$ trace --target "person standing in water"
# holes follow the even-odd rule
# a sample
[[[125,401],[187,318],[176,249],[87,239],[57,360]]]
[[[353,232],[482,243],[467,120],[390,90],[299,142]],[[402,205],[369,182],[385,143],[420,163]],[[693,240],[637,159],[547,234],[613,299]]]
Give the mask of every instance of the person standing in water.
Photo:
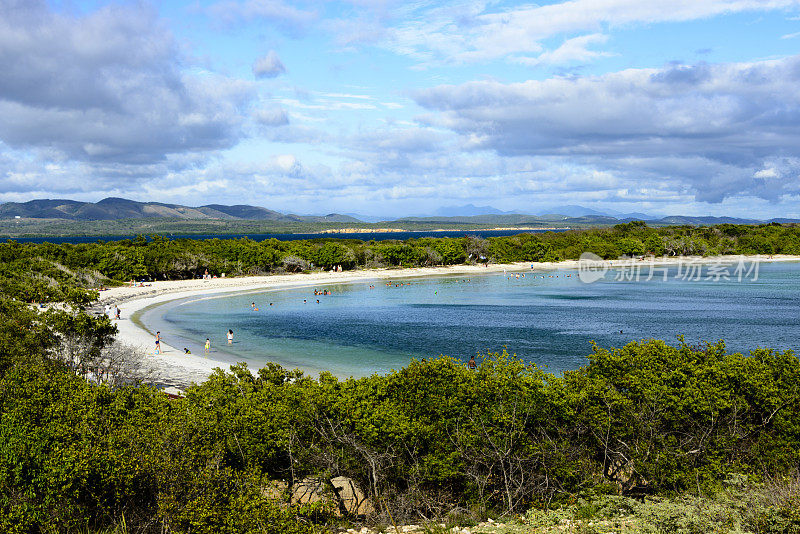
[[[233,331],[229,329],[227,335],[227,340],[228,344],[232,344],[233,342]]]
[[[161,341],[160,335],[160,331],[157,331],[155,338],[155,354],[161,354],[160,339]]]
[[[211,343],[209,338],[207,338],[205,342],[204,350],[205,354],[209,354],[210,352]]]

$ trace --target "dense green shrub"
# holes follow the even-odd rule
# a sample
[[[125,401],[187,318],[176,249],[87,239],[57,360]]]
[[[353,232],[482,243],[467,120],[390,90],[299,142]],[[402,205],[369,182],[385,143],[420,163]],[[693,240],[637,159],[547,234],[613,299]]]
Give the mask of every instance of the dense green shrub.
[[[425,266],[491,262],[539,262],[578,258],[584,252],[592,252],[606,259],[622,256],[716,254],[800,254],[800,227],[775,225],[722,225],[711,227],[680,226],[656,228],[634,221],[609,228],[497,237],[427,238],[380,242],[330,238],[290,241],[269,240],[258,242],[248,239],[171,240],[157,235],[119,241],[81,244],[21,244],[11,241],[0,244],[0,292],[27,302],[45,302],[75,299],[87,301],[76,287],[92,288],[133,279],[154,280],[196,278],[208,271],[214,275],[244,275],[286,271],[293,272],[316,268],[329,269],[337,265],[345,269],[384,266]]]

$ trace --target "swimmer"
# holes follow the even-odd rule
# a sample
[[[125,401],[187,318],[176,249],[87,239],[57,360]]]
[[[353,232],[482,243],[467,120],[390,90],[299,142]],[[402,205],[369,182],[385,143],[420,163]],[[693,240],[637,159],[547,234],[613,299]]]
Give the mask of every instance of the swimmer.
[[[228,344],[232,344],[233,342],[233,331],[229,329],[228,333],[227,334],[227,340]]]

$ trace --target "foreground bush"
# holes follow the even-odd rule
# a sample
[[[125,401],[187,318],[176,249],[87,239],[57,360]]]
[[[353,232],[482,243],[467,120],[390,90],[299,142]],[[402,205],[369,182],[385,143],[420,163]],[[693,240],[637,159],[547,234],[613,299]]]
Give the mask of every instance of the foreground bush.
[[[185,399],[170,400],[149,387],[99,385],[86,382],[62,363],[45,357],[10,366],[0,379],[0,530],[7,532],[100,529],[124,523],[132,532],[311,532],[331,519],[332,508],[297,508],[269,489],[271,481],[282,480],[289,486],[307,477],[349,476],[371,498],[377,519],[387,524],[458,513],[476,517],[564,503],[587,491],[644,497],[695,491],[713,495],[731,472],[756,480],[794,472],[800,460],[800,363],[793,354],[760,349],[748,356],[727,353],[722,343],[700,347],[646,341],[611,350],[596,348],[586,367],[557,377],[503,353],[487,354],[475,371],[448,357],[416,362],[392,374],[340,381],[324,373],[318,380],[270,364],[255,375],[242,365],[216,373],[204,383],[187,390]],[[794,520],[792,505],[782,505],[759,516],[764,525]],[[673,513],[648,499],[660,517]]]

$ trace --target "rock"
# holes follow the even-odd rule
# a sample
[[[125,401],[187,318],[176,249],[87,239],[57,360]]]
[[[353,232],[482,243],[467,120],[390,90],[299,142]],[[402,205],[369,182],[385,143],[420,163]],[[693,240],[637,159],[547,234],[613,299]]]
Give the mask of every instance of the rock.
[[[318,502],[330,502],[331,496],[326,487],[324,479],[312,478],[305,478],[292,486],[291,497],[292,504],[306,504]]]
[[[374,508],[371,502],[358,487],[353,480],[346,477],[340,476],[330,480],[339,502],[339,508],[342,513],[357,516],[365,516],[374,513]]]
[[[269,499],[278,501],[282,499],[287,488],[288,487],[286,482],[278,480],[274,481],[270,481],[268,485],[261,487],[261,494]]]

